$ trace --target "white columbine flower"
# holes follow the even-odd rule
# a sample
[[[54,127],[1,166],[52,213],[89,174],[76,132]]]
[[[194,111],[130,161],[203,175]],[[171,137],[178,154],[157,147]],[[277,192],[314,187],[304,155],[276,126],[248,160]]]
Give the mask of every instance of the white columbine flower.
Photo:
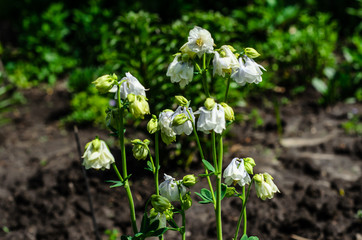
[[[273,178],[267,173],[263,173],[265,174],[258,174],[254,175],[255,187],[257,195],[257,196],[263,200],[269,199],[273,198],[274,194],[278,192],[279,192],[279,190],[273,182],[272,180]]]
[[[158,123],[159,121],[159,125],[161,132],[161,137],[164,143],[169,144],[175,141],[176,139],[176,134],[172,127],[172,123],[173,121],[172,116],[174,112],[171,110],[164,110],[164,111],[160,113]]]
[[[191,108],[187,108],[185,107],[179,106],[173,114],[172,117],[173,120],[177,115],[184,113],[188,118],[192,118],[192,122],[190,120],[189,122],[189,120],[182,124],[178,126],[173,126],[173,128],[174,132],[178,135],[180,135],[183,133],[187,134],[185,135],[189,135],[192,133],[193,129],[193,124],[191,123],[193,122],[194,123],[195,122],[195,118],[193,112]],[[191,115],[191,117],[190,117],[188,111],[187,113],[187,109],[190,113]]]
[[[83,165],[84,165],[86,169],[93,168],[98,170],[99,169],[109,169],[111,164],[115,162],[115,160],[108,147],[104,141],[97,138],[90,142],[86,145],[86,149],[82,157],[84,159],[83,161]]]
[[[226,55],[222,58],[219,53],[217,52],[216,51],[214,56],[213,63],[213,76],[218,75],[224,77],[226,72],[230,73],[239,67],[239,63],[237,59],[231,50],[229,46],[225,45],[221,46],[221,51]]]
[[[160,184],[159,187],[160,195],[168,199],[170,202],[175,201],[180,201],[179,190],[177,184],[180,181],[175,181],[175,179],[170,176],[166,174],[164,174],[164,177],[165,181]],[[181,184],[180,183],[181,197],[182,197],[186,194],[187,190],[186,187]]]
[[[212,110],[208,110],[207,108],[203,107],[199,108],[198,112],[200,115],[197,122],[197,130],[202,131],[205,133],[210,133],[212,130],[219,134],[223,133],[222,132],[225,128],[225,117],[224,108],[219,104],[215,104],[215,105]]]
[[[240,85],[243,86],[247,83],[253,83],[257,84],[261,82],[262,80],[261,74],[262,76],[263,72],[259,69],[261,69],[265,71],[267,70],[262,66],[258,64],[252,59],[246,56],[244,56],[244,58],[239,57],[239,67],[231,76],[232,79]]]
[[[243,185],[248,184],[252,181],[244,166],[244,162],[243,159],[236,158],[235,157],[224,171],[223,176],[225,179],[225,183],[229,186],[232,184],[237,185],[235,184],[239,184],[241,186],[245,186]]]
[[[200,57],[205,53],[212,53],[213,51],[214,41],[209,31],[197,26],[195,26],[189,33],[188,41],[181,49],[185,47],[186,44],[190,50],[195,53]]]
[[[146,89],[143,86],[138,80],[138,79],[134,77],[131,73],[127,72],[126,75],[126,77],[124,77],[119,81],[119,85],[121,82],[120,89],[120,95],[121,99],[126,99],[129,93],[130,94],[146,96],[146,92],[145,94]],[[116,85],[112,86],[114,87],[108,92],[112,92],[116,93],[115,95],[115,99],[117,99],[117,92],[118,86]]]
[[[177,55],[169,66],[167,71],[166,76],[170,77],[172,83],[179,83],[181,87],[184,87],[192,81],[194,71],[194,67],[192,63],[189,62],[179,61],[180,55]]]

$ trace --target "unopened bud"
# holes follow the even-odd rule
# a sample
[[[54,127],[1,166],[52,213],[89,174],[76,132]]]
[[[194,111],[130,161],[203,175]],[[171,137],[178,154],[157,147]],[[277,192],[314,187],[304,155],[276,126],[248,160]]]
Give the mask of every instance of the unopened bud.
[[[134,139],[136,140],[132,140],[131,142],[133,145],[133,150],[132,148],[133,156],[138,160],[143,160],[147,158],[148,154],[148,150],[147,145],[149,144],[149,140],[145,139],[147,140],[142,141],[138,139]]]
[[[184,210],[185,210],[189,209],[192,205],[192,200],[189,193],[185,194],[182,198],[182,206]]]
[[[245,48],[244,51],[247,56],[251,58],[256,58],[261,55],[253,48]]]
[[[152,115],[152,119],[149,121],[147,125],[147,129],[150,134],[154,134],[158,129],[158,120],[156,116],[154,115]]]
[[[221,103],[221,104],[224,109],[225,115],[225,119],[229,121],[234,121],[235,119],[234,112],[232,108],[227,104],[225,103]]]
[[[204,103],[205,108],[208,110],[212,110],[214,108],[215,104],[216,104],[214,99],[212,98],[207,98]]]
[[[129,109],[131,113],[135,118],[139,118],[143,119],[145,114],[150,114],[149,103],[148,105],[147,99],[146,97],[142,95],[138,95],[136,96],[132,94],[128,94],[128,96],[127,97],[130,102]]]
[[[171,204],[168,199],[159,195],[152,195],[151,198],[151,203],[156,212],[161,212],[161,213],[165,211],[171,207]]]
[[[184,107],[187,106],[189,101],[184,97],[182,96],[175,96],[176,102],[177,104]]]
[[[197,182],[197,176],[196,178],[194,174],[190,174],[192,175],[187,175],[183,177],[182,184],[187,187],[191,187],[195,185]]]
[[[172,126],[179,126],[183,124],[187,121],[189,120],[187,116],[183,113],[176,115],[174,119],[173,118]]]
[[[114,73],[113,75],[104,75],[98,78],[94,81],[91,83],[95,84],[96,89],[102,94],[104,94],[108,92],[117,82],[117,77]]]
[[[237,195],[237,190],[236,192],[235,187],[227,187],[225,197],[230,198],[228,197],[233,197],[236,193]]]
[[[249,157],[243,159],[244,161],[244,165],[245,169],[249,174],[253,174],[253,167],[256,165],[254,159]]]

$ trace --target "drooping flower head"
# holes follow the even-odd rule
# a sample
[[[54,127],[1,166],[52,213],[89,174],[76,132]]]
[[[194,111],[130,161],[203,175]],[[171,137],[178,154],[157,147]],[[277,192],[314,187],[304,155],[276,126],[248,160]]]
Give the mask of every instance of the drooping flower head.
[[[182,198],[186,193],[187,192],[186,187],[181,184],[180,184],[180,188],[181,194],[179,191],[179,187],[178,189],[177,183],[180,183],[179,181],[174,181],[176,180],[172,177],[166,174],[164,174],[164,177],[165,181],[160,184],[159,187],[160,195],[168,199],[170,202],[175,201],[180,201],[180,193]]]
[[[127,96],[128,101],[130,102],[129,109],[131,113],[135,118],[139,118],[143,119],[145,114],[150,114],[149,103],[148,105],[147,99],[145,96],[141,95],[135,95],[131,93],[127,95]]]
[[[177,55],[169,66],[167,70],[166,76],[170,77],[172,83],[179,83],[182,88],[189,84],[192,80],[194,72],[194,65],[191,63],[187,61],[179,61],[180,55]]]
[[[115,160],[108,147],[104,141],[97,138],[87,144],[85,148],[85,151],[82,157],[84,159],[83,161],[83,165],[84,165],[86,169],[93,168],[98,170],[99,169],[109,169],[111,164],[115,162]]]
[[[113,75],[104,75],[98,78],[94,81],[91,83],[95,84],[96,89],[102,94],[104,94],[110,91],[117,82],[117,77],[114,73]]]
[[[172,120],[173,122],[172,116],[174,112],[171,110],[167,109],[160,113],[159,118],[159,125],[161,132],[161,137],[164,143],[169,144],[174,141],[176,140],[176,134],[172,127]]]
[[[201,107],[195,114],[199,114],[199,117],[197,123],[197,130],[208,134],[210,131],[214,131],[216,133],[221,134],[224,129],[226,128],[225,123],[225,115],[224,108],[219,104],[213,103],[215,104],[209,104],[208,98],[205,102],[205,107]]]
[[[197,26],[196,26],[191,30],[190,30],[188,38],[188,41],[181,49],[185,48],[185,45],[187,45],[188,49],[193,52],[197,54],[200,58],[204,53],[212,53],[213,51],[214,41],[209,31]]]
[[[145,94],[146,89],[143,86],[138,80],[138,79],[134,77],[131,73],[127,72],[126,75],[126,77],[124,77],[119,81],[120,87],[120,95],[121,99],[126,99],[129,93],[130,94],[146,96],[146,92]],[[117,93],[118,86],[116,85],[108,92],[112,92],[116,93],[115,96],[116,100],[117,98]]]
[[[264,200],[273,198],[274,194],[281,191],[279,191],[279,190],[273,182],[273,178],[267,173],[263,173],[265,174],[255,174],[253,178],[255,182],[255,187],[257,195],[260,199]]]
[[[249,184],[251,181],[251,179],[245,168],[244,164],[244,160],[239,158],[234,158],[228,166],[224,171],[223,176],[225,179],[225,183],[229,186],[232,184],[236,185],[237,184],[241,185],[239,186],[244,186],[245,184]]]
[[[262,66],[258,64],[252,59],[246,56],[239,58],[239,67],[231,76],[231,78],[241,86],[243,86],[247,83],[253,83],[257,84],[261,82],[262,80],[261,74],[262,76],[263,72],[259,69],[261,69],[265,71],[267,70]]]
[[[226,72],[227,73],[231,74],[233,69],[234,70],[239,67],[239,63],[237,59],[231,49],[231,48],[235,51],[231,46],[223,45],[220,50],[220,55],[219,52],[215,51],[215,53],[213,61],[213,76],[218,75],[224,77]]]

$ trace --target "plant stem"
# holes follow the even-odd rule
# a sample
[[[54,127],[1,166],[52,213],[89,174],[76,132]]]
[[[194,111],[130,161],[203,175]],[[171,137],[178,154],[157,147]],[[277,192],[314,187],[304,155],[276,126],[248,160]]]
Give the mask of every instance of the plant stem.
[[[252,184],[254,180],[253,178],[251,182],[249,185],[248,190],[245,198],[244,194],[244,190],[243,193],[243,203],[242,212],[241,210],[240,215],[238,221],[237,226],[233,240],[237,240],[240,227],[242,219],[243,219],[243,216],[246,211],[246,205],[250,192]],[[245,218],[244,221],[246,221]],[[246,233],[247,232],[243,233],[246,234]]]
[[[177,183],[178,190],[180,202],[181,204],[181,210],[182,222],[182,226],[180,230],[180,232],[182,236],[182,240],[185,240],[186,238],[186,220],[185,211],[183,205],[183,201],[181,193],[181,188],[179,184],[181,183]]]
[[[196,140],[199,150],[200,156],[202,160],[206,160],[204,156],[202,147],[197,133],[196,127],[194,123],[195,122],[192,122],[194,135],[195,135]],[[209,176],[206,176],[209,187],[210,191],[211,191],[213,200],[214,208],[217,206],[215,206],[216,202],[215,197],[213,189],[210,178]],[[187,109],[186,111],[187,111],[191,120],[192,117],[190,111]],[[208,174],[208,171],[205,165],[203,164],[205,170],[205,174]]]
[[[216,172],[218,175],[219,171],[217,157],[216,144],[216,140],[215,133],[216,132],[212,131],[212,147],[213,161]]]
[[[247,231],[247,220],[246,209],[245,188],[245,184],[242,188],[243,200],[243,219],[244,217],[243,222],[244,220],[243,229],[243,235],[246,235]]]
[[[222,228],[221,209],[221,188],[222,172],[223,152],[223,146],[222,135],[220,135],[219,138],[219,144],[218,148],[219,152],[218,164],[217,181],[217,196],[216,201],[217,199],[216,210],[217,232],[217,238],[218,240],[222,240],[223,239],[222,232]]]
[[[155,177],[156,194],[159,195],[159,164],[159,133],[160,132],[156,131],[155,136],[155,151],[156,165]]]
[[[226,92],[225,93],[224,101],[226,104],[227,100],[229,89],[231,79],[232,78],[228,77],[227,84]]]
[[[120,88],[118,85],[117,96],[117,103],[119,111],[118,128],[118,135],[120,143],[121,149],[122,170],[124,187],[125,188],[129,204],[130,210],[131,223],[134,234],[138,233],[134,203],[131,191],[128,180],[126,156],[124,136],[124,109],[121,103],[120,92]]]

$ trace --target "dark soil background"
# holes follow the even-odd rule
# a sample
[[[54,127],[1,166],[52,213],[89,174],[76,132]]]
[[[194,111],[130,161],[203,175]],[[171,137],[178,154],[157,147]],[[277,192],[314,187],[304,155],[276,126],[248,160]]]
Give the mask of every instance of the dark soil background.
[[[265,122],[265,127],[257,130],[246,124],[234,124],[225,142],[229,147],[229,152],[225,154],[225,166],[234,157],[252,156],[257,164],[255,172],[270,172],[281,192],[271,200],[263,201],[257,198],[253,189],[248,207],[248,234],[259,236],[261,240],[308,239],[325,239],[362,240],[362,221],[356,218],[357,211],[362,208],[362,136],[347,135],[341,127],[341,123],[347,120],[347,112],[356,111],[362,114],[362,104],[339,104],[324,109],[316,103],[318,95],[312,91],[303,98],[281,107],[281,115],[283,122],[283,138],[278,140],[277,129],[273,110],[259,103],[258,107]],[[37,89],[24,91],[28,103],[11,112],[12,123],[1,128],[0,135],[0,225],[0,239],[95,239],[93,232],[86,192],[81,166],[72,129],[61,128],[59,119],[69,111],[69,93],[61,83],[52,91]],[[97,171],[89,170],[88,174],[96,217],[103,240],[108,238],[102,233],[107,229],[118,229],[121,234],[130,234],[131,230],[125,194],[122,188],[110,189],[106,180],[116,179],[112,171]],[[199,205],[197,197],[193,193],[194,203],[187,213],[187,238],[197,240],[216,239],[214,213],[210,205]],[[139,220],[146,200],[152,193],[153,185],[152,176],[143,171],[144,162],[138,162],[129,157],[132,188]],[[242,203],[236,199],[226,199],[223,203],[223,222],[224,240],[232,238]],[[111,139],[106,131],[89,127],[78,130],[82,147],[96,135],[106,139]],[[203,172],[196,156],[191,169],[182,172],[172,173],[174,164],[169,162],[160,172],[167,168],[168,173],[179,179],[186,174]],[[165,239],[180,239],[176,232],[168,232]],[[191,190],[198,191],[207,183],[203,180]],[[251,108],[240,108],[236,112],[247,113]],[[119,150],[113,149],[114,155],[119,155]],[[10,230],[7,234],[4,230],[5,226]],[[128,133],[129,138],[135,137]]]

